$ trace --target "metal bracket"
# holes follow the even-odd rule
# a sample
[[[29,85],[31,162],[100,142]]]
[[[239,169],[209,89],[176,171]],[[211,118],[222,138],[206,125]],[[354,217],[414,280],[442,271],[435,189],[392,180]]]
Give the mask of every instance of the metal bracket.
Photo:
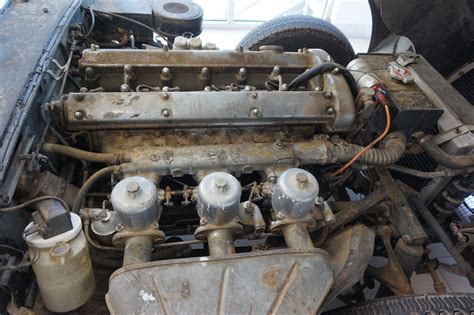
[[[416,63],[419,56],[418,54],[410,53],[401,53],[397,55],[396,61],[400,66],[405,67],[411,64]]]
[[[388,197],[394,206],[389,218],[390,221],[403,238],[406,243],[411,244],[423,244],[427,237],[427,235],[415,214],[411,208],[406,197],[400,188],[398,184],[393,178],[387,168],[377,167],[376,171]]]
[[[469,133],[474,131],[474,125],[461,125],[461,126],[454,128],[442,133],[432,137],[432,139],[435,143],[439,145],[449,141],[464,134]]]

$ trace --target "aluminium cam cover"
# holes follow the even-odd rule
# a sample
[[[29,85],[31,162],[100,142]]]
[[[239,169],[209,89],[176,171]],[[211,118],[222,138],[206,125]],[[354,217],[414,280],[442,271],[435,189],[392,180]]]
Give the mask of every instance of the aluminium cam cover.
[[[208,127],[274,125],[319,125],[330,131],[348,131],[355,120],[355,111],[353,98],[347,83],[341,74],[327,73],[310,81],[306,90],[300,91],[268,91],[265,83],[276,66],[284,82],[289,82],[307,69],[324,62],[318,51],[273,53],[267,52],[204,51],[118,50],[99,50],[85,50],[80,65],[85,86],[91,89],[102,87],[107,92],[81,93],[71,93],[62,105],[64,127],[69,130],[124,129],[183,127]],[[136,91],[138,86],[157,86],[175,88],[165,92],[147,91]],[[249,86],[238,91],[220,90],[223,86],[229,86],[239,81],[240,87]],[[125,72],[130,80],[129,85],[131,89],[128,93],[119,91],[124,82]],[[246,79],[238,80],[239,69],[246,68]],[[166,79],[161,76],[165,68],[169,73]],[[208,72],[204,80],[202,74],[203,68]],[[214,86],[218,90],[208,90]]]

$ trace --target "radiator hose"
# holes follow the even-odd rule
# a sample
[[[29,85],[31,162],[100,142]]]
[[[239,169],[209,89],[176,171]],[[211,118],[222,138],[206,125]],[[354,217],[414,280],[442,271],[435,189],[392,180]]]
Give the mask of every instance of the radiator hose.
[[[474,154],[454,155],[448,154],[437,145],[432,139],[432,135],[427,135],[421,139],[420,143],[425,152],[435,161],[439,164],[448,168],[453,169],[460,169],[472,166],[474,166]]]
[[[385,137],[385,138],[381,144],[381,148],[373,149],[375,148],[369,150],[358,159],[359,163],[371,165],[377,165],[379,166],[392,164],[398,161],[405,151],[406,145],[406,139],[402,132],[393,132]],[[363,149],[363,147],[358,145],[348,143],[344,141],[339,142],[335,142],[329,149],[334,152],[332,153],[339,162],[346,162],[352,159],[352,157]]]

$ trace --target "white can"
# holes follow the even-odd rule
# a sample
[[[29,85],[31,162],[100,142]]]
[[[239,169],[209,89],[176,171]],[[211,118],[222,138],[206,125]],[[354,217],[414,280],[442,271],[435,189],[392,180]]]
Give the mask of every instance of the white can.
[[[78,308],[88,301],[94,292],[95,288],[95,283],[87,242],[83,233],[81,220],[78,215],[71,213],[72,229],[59,235],[48,239],[44,239],[37,233],[26,236],[25,239],[29,247],[29,255],[31,260],[36,261],[32,265],[44,305],[51,311],[56,312],[64,312],[71,311]],[[25,231],[32,228],[33,222],[26,227]]]

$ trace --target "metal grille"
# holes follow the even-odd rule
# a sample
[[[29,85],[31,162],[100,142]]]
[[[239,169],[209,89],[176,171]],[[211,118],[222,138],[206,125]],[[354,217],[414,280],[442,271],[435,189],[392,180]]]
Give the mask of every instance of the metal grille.
[[[457,215],[461,222],[468,223],[474,221],[474,196],[472,195],[465,199],[464,203],[459,206],[455,211],[456,215]]]
[[[419,154],[407,155],[400,159],[397,164],[414,169],[421,171],[428,172],[435,171],[437,167],[437,163],[424,153]],[[395,178],[400,180],[414,189],[419,191],[431,181],[431,179],[421,178],[413,176],[392,171],[392,176]]]
[[[474,105],[474,68],[456,80],[451,84],[470,102],[470,103]]]

